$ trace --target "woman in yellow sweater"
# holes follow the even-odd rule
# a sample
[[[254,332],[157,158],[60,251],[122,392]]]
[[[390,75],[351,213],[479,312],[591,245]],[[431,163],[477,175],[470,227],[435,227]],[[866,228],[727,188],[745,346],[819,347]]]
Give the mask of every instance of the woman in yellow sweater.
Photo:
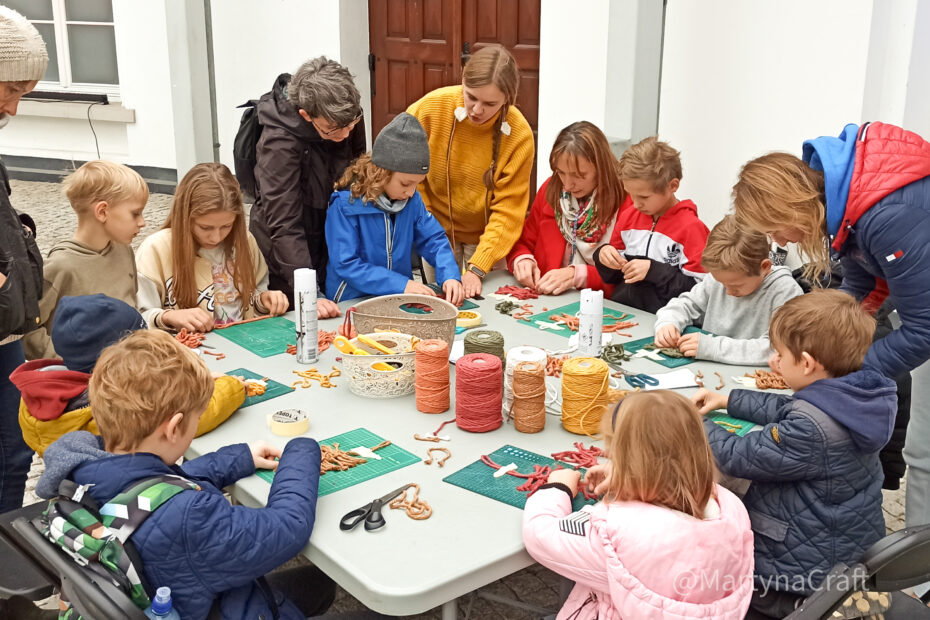
[[[462,85],[441,88],[428,93],[406,110],[417,118],[427,132],[431,156],[429,173],[419,189],[428,210],[436,217],[447,233],[459,264],[466,267],[462,280],[467,298],[480,294],[483,276],[499,263],[504,268],[503,260],[520,236],[528,205],[530,177],[534,154],[534,145],[531,128],[522,114],[515,106],[519,79],[516,63],[508,51],[499,45],[489,45],[474,53],[464,68]]]

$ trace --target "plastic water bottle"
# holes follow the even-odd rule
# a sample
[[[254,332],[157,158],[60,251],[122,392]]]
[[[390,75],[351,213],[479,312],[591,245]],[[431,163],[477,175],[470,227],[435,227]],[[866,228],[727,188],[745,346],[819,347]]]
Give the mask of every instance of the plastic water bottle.
[[[151,605],[143,611],[147,617],[153,620],[181,620],[177,611],[172,608],[171,591],[169,587],[159,587],[156,592],[156,596],[152,600]]]

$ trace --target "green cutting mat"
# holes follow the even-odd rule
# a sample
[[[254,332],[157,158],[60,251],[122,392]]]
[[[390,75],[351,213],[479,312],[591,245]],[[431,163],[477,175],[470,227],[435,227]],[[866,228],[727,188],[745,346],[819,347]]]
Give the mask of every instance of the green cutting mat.
[[[267,386],[264,394],[255,396],[247,396],[244,403],[240,408],[245,408],[276,397],[294,391],[293,388],[270,379],[266,381]],[[243,368],[238,368],[224,373],[230,376],[240,376],[246,379],[261,380],[264,376],[253,372]]]
[[[580,311],[580,301],[539,313],[528,317],[530,322],[522,321],[517,322],[538,329],[542,329],[535,323],[538,321],[553,322],[548,318],[552,315],[566,314],[570,316],[574,316]],[[605,324],[613,324],[616,319],[628,320],[632,319],[635,315],[605,307],[603,310],[604,320]],[[548,333],[552,333],[569,338],[574,332],[563,326],[562,330],[548,329],[544,330]]]
[[[477,304],[465,298],[462,305],[457,310],[469,310],[474,309],[479,307]],[[434,284],[428,284],[427,286],[439,294],[443,299],[445,294],[442,289],[438,284],[432,283]]]
[[[344,471],[329,471],[320,477],[318,496],[323,496],[358,484],[412,464],[421,462],[421,458],[393,444],[376,451],[382,460],[369,459],[364,463]],[[364,428],[359,428],[318,442],[331,446],[335,443],[340,444],[340,449],[347,450],[358,447],[373,447],[385,440],[381,437]],[[268,470],[258,470],[255,474],[271,484],[275,472]]]
[[[755,425],[754,423],[743,419],[731,417],[720,411],[716,411],[708,414],[705,417],[715,421],[719,421],[742,426],[742,428],[734,430],[734,434],[738,436],[743,436],[750,432]],[[721,426],[725,431],[728,427]]]
[[[660,353],[662,361],[649,360],[669,368],[675,368],[692,363],[697,360],[691,357],[673,358],[668,357]],[[632,354],[637,352],[645,346],[654,342],[654,337],[650,336],[642,339],[623,343],[624,348],[626,352]],[[687,326],[683,333],[687,334],[696,332],[709,335],[711,333],[693,326]]]
[[[229,340],[263,358],[285,353],[287,345],[296,342],[296,330],[294,322],[283,317],[273,317],[258,321],[250,322],[215,330],[216,334]]]
[[[495,479],[493,475],[495,470],[484,464],[481,460],[477,460],[464,468],[444,478],[445,482],[518,508],[523,509],[528,495],[515,489],[526,481],[507,474]],[[502,466],[514,463],[518,466],[516,472],[523,473],[531,473],[534,465],[553,465],[559,462],[550,458],[509,445],[506,445],[488,455],[494,462]],[[573,500],[573,509],[578,511],[583,505],[596,503],[596,500],[585,500],[580,492]],[[579,469],[583,474],[585,469]]]

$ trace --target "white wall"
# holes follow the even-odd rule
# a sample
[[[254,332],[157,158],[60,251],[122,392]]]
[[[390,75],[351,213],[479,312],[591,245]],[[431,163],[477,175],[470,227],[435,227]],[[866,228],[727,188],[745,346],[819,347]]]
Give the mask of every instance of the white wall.
[[[862,120],[872,9],[872,0],[760,0],[749,2],[742,0],[668,0],[661,86],[659,135],[682,152],[684,178],[678,197],[695,199],[702,219],[711,227],[729,211],[731,190],[741,165],[752,158],[775,149],[800,154],[803,139],[839,132],[845,124]]]
[[[235,107],[270,90],[276,77],[282,73],[292,73],[306,60],[323,54],[345,64],[356,78],[366,112],[370,119],[370,94],[367,64],[368,42],[367,0],[265,0],[259,3],[254,0],[211,0],[213,29],[217,111],[221,162],[232,167],[232,145],[243,112]]]
[[[540,20],[540,61],[538,131],[537,183],[541,185],[551,174],[548,160],[552,145],[559,131],[572,122],[586,119],[604,130],[606,115],[606,98],[609,4],[608,0],[587,0],[583,3],[567,2],[560,0],[542,0]]]
[[[137,2],[133,0],[113,0],[116,45],[120,85],[120,97],[124,106],[135,110],[136,124],[93,121],[102,157],[136,165],[175,168],[175,150],[171,101],[169,88],[168,51],[164,4],[160,2]],[[79,160],[95,159],[97,155],[90,126],[86,120],[19,116],[0,132],[0,152],[5,154]],[[91,111],[92,118],[97,109],[96,105]]]

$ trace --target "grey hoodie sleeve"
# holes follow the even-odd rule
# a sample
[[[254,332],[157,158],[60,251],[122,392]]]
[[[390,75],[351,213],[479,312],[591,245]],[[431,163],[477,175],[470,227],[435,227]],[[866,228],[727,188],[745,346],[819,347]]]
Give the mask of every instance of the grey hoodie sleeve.
[[[709,273],[690,290],[672,299],[663,308],[659,309],[656,315],[655,332],[657,333],[661,326],[672,324],[681,332],[687,327],[696,323],[702,323],[706,310],[709,296],[708,292],[710,287],[718,284],[713,278]]]

